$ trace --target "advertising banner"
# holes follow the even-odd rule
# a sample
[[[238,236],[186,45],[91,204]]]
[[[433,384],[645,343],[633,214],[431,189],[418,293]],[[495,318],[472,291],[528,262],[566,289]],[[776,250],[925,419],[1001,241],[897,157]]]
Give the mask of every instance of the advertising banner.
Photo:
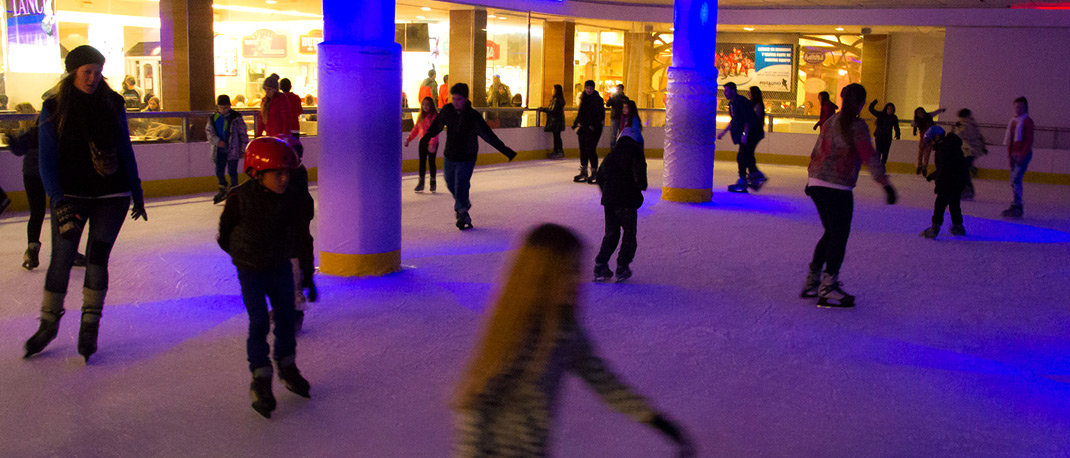
[[[788,44],[772,44],[768,45],[758,44],[717,43],[716,66],[718,70],[718,85],[722,86],[728,82],[734,82],[741,92],[752,86],[758,86],[764,92],[794,94],[796,79],[794,75],[795,46]]]
[[[317,54],[317,47],[324,39],[322,29],[316,29],[309,32],[308,34],[299,36],[298,51],[300,54],[311,55]]]
[[[279,34],[267,29],[259,29],[251,35],[243,38],[242,53],[243,57],[250,58],[279,58],[286,57],[287,53],[287,44],[285,35]]]
[[[7,43],[9,71],[14,72],[41,73],[58,73],[62,71],[55,7],[53,0],[5,0],[5,11],[7,30]]]

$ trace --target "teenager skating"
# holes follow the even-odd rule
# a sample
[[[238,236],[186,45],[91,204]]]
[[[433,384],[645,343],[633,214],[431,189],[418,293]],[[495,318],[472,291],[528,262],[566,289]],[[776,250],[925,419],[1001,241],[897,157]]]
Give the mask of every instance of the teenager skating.
[[[876,119],[874,133],[874,137],[876,149],[880,155],[882,164],[886,164],[888,159],[893,138],[898,141],[901,136],[898,117],[895,115],[896,109],[893,103],[886,103],[880,112],[875,109],[878,100],[874,99],[869,105],[868,110]]]
[[[597,282],[606,281],[613,278],[614,273],[607,265],[620,240],[620,251],[617,258],[616,278],[618,282],[625,281],[633,275],[630,266],[637,248],[637,212],[644,200],[642,193],[647,187],[647,166],[642,145],[630,136],[621,136],[617,141],[617,145],[604,159],[597,172],[597,181],[602,193],[601,203],[604,207],[605,219],[605,233],[598,253],[595,259],[594,275]]]
[[[420,141],[420,149],[427,149],[429,144],[444,128],[448,128],[444,158],[444,178],[455,202],[456,226],[462,231],[473,227],[469,211],[471,207],[470,194],[471,179],[478,156],[478,138],[481,138],[512,161],[517,154],[502,142],[493,132],[479,112],[472,108],[469,98],[469,87],[463,83],[457,83],[450,90],[452,103],[444,107],[428,128]]]
[[[579,174],[574,177],[574,182],[596,184],[596,179],[594,175],[598,168],[597,146],[603,131],[605,116],[605,109],[602,98],[595,89],[595,82],[588,79],[585,83],[577,116],[572,127],[578,135],[581,166]]]
[[[271,326],[266,298],[270,300],[274,321],[274,357],[280,379],[286,388],[300,396],[308,398],[310,387],[296,366],[295,312],[293,271],[290,259],[294,241],[293,234],[303,219],[312,219],[306,212],[312,205],[307,194],[290,185],[291,172],[299,165],[299,159],[290,145],[276,137],[261,137],[252,141],[247,149],[244,161],[246,170],[252,178],[234,190],[227,200],[220,219],[218,242],[220,247],[229,254],[237,270],[243,301],[249,316],[249,333],[247,341],[247,358],[253,379],[250,388],[253,409],[268,419],[277,405],[272,390],[273,373],[267,336]]]
[[[1019,97],[1014,101],[1015,117],[1009,121],[1004,142],[1007,148],[1010,170],[1010,181],[1013,194],[1013,200],[1011,206],[1002,212],[1002,217],[1015,218],[1021,218],[1024,212],[1023,207],[1023,179],[1033,155],[1034,131],[1034,123],[1028,112],[1028,100],[1024,97]]]
[[[217,204],[223,201],[230,190],[238,185],[238,175],[237,171],[238,163],[244,153],[245,146],[249,143],[246,124],[242,115],[238,112],[231,109],[231,101],[228,95],[224,94],[217,97],[217,112],[213,114],[206,125],[205,133],[212,152],[219,189],[217,195],[213,197],[213,203]],[[230,179],[230,184],[227,183],[226,174]]]
[[[755,147],[757,143],[764,135],[762,127],[757,120],[757,116],[751,103],[747,98],[738,94],[735,83],[729,82],[724,85],[724,95],[728,103],[731,120],[724,130],[717,135],[717,139],[721,139],[725,134],[730,132],[733,143],[739,146],[737,161],[739,179],[736,183],[728,187],[729,192],[746,193],[748,187],[758,190],[766,180],[765,176],[756,168]]]

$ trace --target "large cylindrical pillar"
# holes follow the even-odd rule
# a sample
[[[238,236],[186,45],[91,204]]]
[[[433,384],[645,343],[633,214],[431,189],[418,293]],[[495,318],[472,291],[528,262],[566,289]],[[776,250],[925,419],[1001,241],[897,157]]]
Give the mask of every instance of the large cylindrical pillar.
[[[717,72],[714,61],[716,42],[717,0],[675,0],[674,21],[673,64],[669,69],[666,105],[663,200],[679,202],[706,202],[712,199],[712,178],[717,126],[709,119],[710,107],[717,105]]]
[[[319,46],[319,103],[318,114],[320,151],[318,177],[319,191],[317,244],[320,250],[320,270],[329,275],[354,276],[384,275],[400,270],[401,224],[401,115],[402,78],[401,48],[394,38],[394,0],[323,0],[324,40]]]

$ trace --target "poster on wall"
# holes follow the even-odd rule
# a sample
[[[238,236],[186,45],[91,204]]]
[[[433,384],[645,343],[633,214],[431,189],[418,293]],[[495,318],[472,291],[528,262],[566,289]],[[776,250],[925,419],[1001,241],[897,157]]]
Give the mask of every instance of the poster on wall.
[[[232,77],[238,75],[238,40],[234,38],[228,38],[221,35],[214,36],[214,60],[215,76],[227,76]]]
[[[242,53],[243,57],[250,58],[279,58],[286,57],[287,53],[287,41],[285,35],[279,34],[267,29],[261,29],[256,31],[251,35],[243,38]]]
[[[58,73],[62,71],[56,14],[53,0],[5,0],[5,11],[7,30],[7,46],[9,71],[14,72],[41,73]]]
[[[317,45],[324,40],[323,36],[323,32],[320,28],[309,32],[308,34],[299,36],[298,51],[300,54],[311,55],[317,54]]]
[[[787,95],[794,94],[796,82],[793,71],[795,59],[795,47],[790,44],[749,44],[717,43],[716,66],[718,70],[718,87],[730,82],[735,83],[741,92],[752,86],[757,86],[767,93],[781,93]]]

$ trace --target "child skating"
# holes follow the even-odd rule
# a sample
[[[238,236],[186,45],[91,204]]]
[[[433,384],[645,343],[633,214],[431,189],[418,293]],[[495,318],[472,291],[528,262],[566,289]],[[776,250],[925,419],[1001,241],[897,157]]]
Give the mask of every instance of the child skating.
[[[517,154],[502,142],[493,132],[479,112],[473,109],[469,100],[469,87],[463,83],[457,83],[450,90],[452,100],[451,104],[445,106],[427,129],[420,141],[420,149],[427,149],[430,143],[444,128],[448,128],[444,158],[444,177],[448,188],[455,200],[456,227],[463,231],[473,227],[469,211],[471,204],[469,197],[471,179],[478,156],[478,138],[481,138],[512,161]]]
[[[230,255],[237,269],[243,300],[249,315],[249,335],[247,341],[247,356],[253,379],[250,388],[253,409],[268,419],[277,405],[272,390],[273,369],[269,355],[267,336],[271,326],[266,298],[270,300],[275,322],[274,358],[280,380],[288,390],[305,398],[310,398],[308,381],[302,377],[295,363],[296,344],[295,335],[295,297],[293,275],[290,261],[294,232],[302,220],[311,217],[301,213],[312,205],[306,193],[290,186],[290,173],[300,164],[296,153],[285,141],[270,136],[254,139],[248,146],[244,160],[246,171],[252,178],[234,190],[227,200],[220,221],[218,242],[221,248]]]
[[[615,147],[604,159],[597,172],[597,182],[602,191],[601,203],[604,207],[605,219],[605,232],[600,249],[595,259],[594,278],[597,282],[607,281],[613,278],[614,273],[607,264],[623,234],[617,259],[616,279],[619,283],[633,276],[629,266],[633,259],[637,248],[637,212],[644,200],[642,193],[647,187],[647,166],[642,146],[630,136],[621,136]]]
[[[413,192],[422,193],[425,188],[425,174],[429,166],[430,172],[430,192],[435,193],[437,189],[436,182],[437,168],[437,153],[439,142],[437,135],[428,144],[426,148],[420,146],[419,151],[419,181]],[[421,108],[414,127],[405,141],[403,146],[408,147],[413,138],[421,138],[438,115],[433,98],[424,97],[421,103]]]
[[[547,455],[554,408],[566,371],[579,376],[612,408],[663,433],[677,444],[678,457],[694,456],[694,449],[683,430],[652,408],[647,400],[636,394],[615,375],[597,355],[578,320],[580,265],[583,247],[574,233],[561,225],[544,224],[531,231],[515,257],[496,304],[490,309],[481,339],[459,384],[455,407],[459,419],[453,456],[460,457],[542,457]]]
[[[964,157],[962,140],[953,133],[946,133],[941,126],[931,126],[924,136],[925,141],[930,142],[935,155],[936,170],[925,178],[929,181],[935,181],[935,189],[936,197],[932,219],[932,225],[920,234],[924,237],[930,239],[936,238],[940,231],[944,218],[945,209],[949,210],[952,222],[950,233],[956,236],[965,236],[966,232],[963,225],[963,218],[961,208],[961,199],[963,191],[969,180],[969,172],[968,163]]]

